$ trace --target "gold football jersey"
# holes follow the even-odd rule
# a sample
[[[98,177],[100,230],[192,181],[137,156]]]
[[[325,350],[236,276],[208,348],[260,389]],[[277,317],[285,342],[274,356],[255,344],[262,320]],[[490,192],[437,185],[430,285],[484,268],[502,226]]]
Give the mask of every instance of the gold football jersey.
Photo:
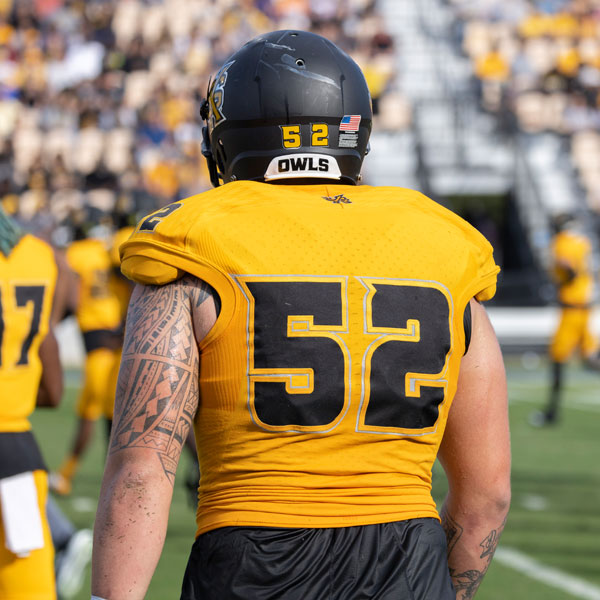
[[[553,241],[552,250],[555,261],[554,274],[556,279],[559,283],[558,298],[560,303],[569,306],[578,306],[582,307],[589,306],[593,297],[593,277],[590,264],[591,250],[591,244],[587,237],[574,231],[565,230],[557,234]],[[567,264],[575,274],[574,278],[565,282],[564,269],[559,263]]]
[[[120,306],[119,301],[109,284],[111,273],[111,262],[109,254],[103,242],[97,239],[85,239],[73,242],[67,250],[66,257],[70,266],[78,275],[80,279],[80,297],[76,315],[79,326],[82,332],[86,332],[101,329],[113,329],[119,326],[120,320]]]
[[[201,475],[197,533],[224,526],[334,527],[385,522],[425,516],[438,517],[431,493],[432,468],[443,434],[465,348],[463,313],[471,297],[486,300],[494,295],[498,270],[489,243],[464,220],[417,192],[399,188],[329,185],[291,186],[238,181],[169,205],[140,221],[134,234],[121,248],[123,273],[139,283],[162,284],[188,272],[211,284],[223,303],[217,322],[201,344],[200,405],[195,423]]]
[[[52,248],[46,242],[26,234],[19,242],[8,257],[0,255],[0,432],[26,431],[31,428],[28,419],[35,407],[42,366],[39,356],[39,347],[49,330],[50,316],[57,276],[57,268]]]

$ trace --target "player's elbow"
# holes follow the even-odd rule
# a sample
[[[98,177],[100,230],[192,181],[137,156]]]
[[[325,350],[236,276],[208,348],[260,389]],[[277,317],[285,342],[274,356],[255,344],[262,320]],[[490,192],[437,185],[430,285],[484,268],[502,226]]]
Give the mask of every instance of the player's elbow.
[[[468,478],[460,478],[458,482],[449,481],[450,485],[449,498],[455,509],[476,521],[483,519],[490,519],[494,521],[500,521],[504,520],[509,510],[511,502],[511,486],[509,470],[502,469],[492,476],[483,478],[479,477],[469,481]]]
[[[490,510],[499,516],[507,516],[511,502],[511,489],[510,482],[506,482],[505,484],[492,491],[489,496]]]
[[[491,494],[498,506],[508,510],[511,500],[511,461],[510,452],[508,449],[502,456],[503,458],[499,459],[495,471],[494,469],[495,476],[492,480],[491,489]]]
[[[480,513],[486,515],[491,519],[499,521],[503,521],[508,513],[511,502],[511,486],[509,477],[499,477],[481,488],[475,502],[479,505],[475,506],[475,510]]]
[[[482,479],[480,486],[480,494],[483,502],[485,502],[489,511],[496,514],[500,514],[508,512],[511,500],[511,485],[510,462],[507,460],[498,463],[488,471],[488,477]]]
[[[126,502],[130,498],[145,498],[152,497],[153,493],[158,491],[165,485],[171,485],[163,469],[159,469],[155,463],[153,453],[141,448],[129,448],[116,451],[114,446],[106,462],[103,485],[122,491],[116,495]]]
[[[57,383],[53,385],[41,385],[38,390],[36,405],[37,407],[54,408],[58,407],[61,401],[63,388],[61,383]]]
[[[63,375],[60,360],[58,343],[51,329],[39,346],[39,355],[42,365],[42,373],[39,385],[37,400],[37,406],[51,407],[55,407],[59,405],[63,394]]]

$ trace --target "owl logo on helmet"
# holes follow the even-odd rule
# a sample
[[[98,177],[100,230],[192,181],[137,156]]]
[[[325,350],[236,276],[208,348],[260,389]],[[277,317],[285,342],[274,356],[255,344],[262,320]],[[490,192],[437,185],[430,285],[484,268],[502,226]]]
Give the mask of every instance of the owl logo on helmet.
[[[228,70],[235,61],[230,61],[223,65],[216,75],[212,85],[210,85],[209,98],[209,117],[208,122],[210,131],[212,131],[216,125],[226,119],[226,117],[223,112],[223,108],[225,97],[225,86],[228,74]]]

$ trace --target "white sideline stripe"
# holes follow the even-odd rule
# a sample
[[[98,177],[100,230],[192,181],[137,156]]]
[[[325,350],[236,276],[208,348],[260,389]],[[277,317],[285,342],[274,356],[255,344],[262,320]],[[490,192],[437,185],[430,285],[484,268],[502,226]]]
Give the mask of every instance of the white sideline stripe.
[[[588,600],[600,600],[600,588],[594,585],[572,576],[558,569],[547,566],[524,554],[511,548],[505,547],[498,547],[495,553],[495,559],[507,566],[531,578],[539,581],[547,585],[564,591],[577,598]]]
[[[600,409],[600,404],[596,395],[589,395],[581,395],[576,398],[565,397],[563,404],[570,409],[576,409],[591,412],[598,412]],[[524,391],[509,390],[509,402],[512,403],[539,404],[539,402],[535,400],[528,394]]]

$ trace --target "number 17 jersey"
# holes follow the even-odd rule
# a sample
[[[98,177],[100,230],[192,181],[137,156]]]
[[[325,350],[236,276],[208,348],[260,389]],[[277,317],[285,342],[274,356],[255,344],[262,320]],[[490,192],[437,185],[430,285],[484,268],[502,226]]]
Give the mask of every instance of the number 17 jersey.
[[[35,408],[38,389],[43,368],[39,353],[39,347],[49,331],[50,316],[57,277],[57,268],[52,248],[45,242],[31,235],[24,235],[12,250],[9,256],[0,255],[0,432],[22,432],[32,429],[28,418]]]
[[[486,301],[494,295],[498,270],[488,241],[462,219],[416,191],[397,188],[354,187],[337,185],[282,186],[252,182],[235,182],[167,206],[142,220],[131,237],[121,248],[123,273],[144,284],[164,284],[187,272],[209,283],[220,297],[221,311],[214,327],[201,343],[200,404],[195,422],[201,474],[200,494],[197,518],[198,534],[222,526],[331,527],[368,524],[422,517],[439,517],[431,493],[432,467],[443,435],[465,349],[464,312],[471,297]]]

